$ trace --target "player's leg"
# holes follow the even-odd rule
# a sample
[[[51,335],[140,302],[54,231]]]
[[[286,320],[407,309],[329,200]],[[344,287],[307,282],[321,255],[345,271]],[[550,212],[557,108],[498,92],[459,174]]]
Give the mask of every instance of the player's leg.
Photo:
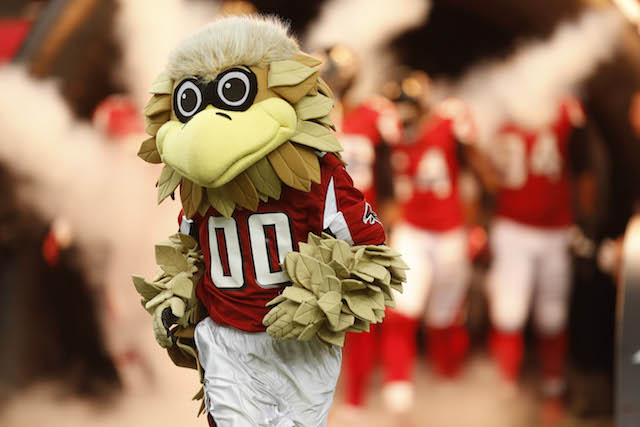
[[[413,379],[413,374],[416,355],[416,338],[418,323],[418,318],[409,317],[396,310],[388,310],[382,330],[382,362],[384,373],[383,400],[389,410],[399,413],[406,412],[412,407],[414,398]]]
[[[416,353],[416,335],[418,324],[424,308],[431,280],[431,265],[426,248],[433,240],[429,233],[407,225],[399,225],[394,232],[392,238],[392,247],[404,254],[403,258],[410,268],[407,272],[407,281],[402,294],[396,294],[396,309],[387,311],[382,330],[382,361],[385,375],[383,393],[385,404],[392,410],[396,412],[405,412],[413,405],[413,392],[412,379]]]
[[[371,325],[370,332],[354,333],[349,333],[345,342],[343,370],[346,400],[347,404],[358,407],[365,405],[366,394],[374,367],[376,358],[377,345],[376,334],[377,325]]]
[[[434,280],[429,294],[425,318],[428,329],[428,344],[430,359],[437,373],[446,377],[453,377],[460,371],[468,349],[469,340],[462,313],[464,303],[468,289],[471,267],[466,252],[466,231],[461,229],[441,234],[433,249],[434,267]]]
[[[217,427],[240,426],[263,426],[274,425],[279,416],[277,400],[272,396],[271,373],[258,371],[250,354],[257,351],[253,336],[259,337],[266,334],[250,334],[231,328],[218,325],[208,317],[198,324],[195,330],[195,339],[200,361],[204,371],[205,408],[212,421]]]
[[[519,374],[524,352],[524,345],[522,335],[522,331],[527,319],[532,296],[535,272],[533,255],[531,251],[530,229],[504,220],[497,220],[491,231],[491,246],[493,254],[493,259],[488,278],[487,292],[488,296],[490,316],[493,328],[490,338],[490,350],[504,378],[510,381],[515,381]]]
[[[557,231],[549,234],[540,253],[539,262],[537,290],[534,297],[533,313],[536,330],[538,334],[538,347],[543,379],[543,392],[550,396],[559,396],[564,390],[564,372],[567,347],[566,326],[569,306],[571,275],[571,263],[566,232]]]

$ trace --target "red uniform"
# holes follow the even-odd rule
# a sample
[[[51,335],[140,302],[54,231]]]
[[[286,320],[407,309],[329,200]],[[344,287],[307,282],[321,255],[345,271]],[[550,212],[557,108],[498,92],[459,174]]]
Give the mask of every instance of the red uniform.
[[[407,255],[405,259],[410,268],[407,274],[407,285],[404,292],[396,298],[396,309],[390,311],[385,320],[383,339],[383,359],[385,366],[385,397],[389,406],[404,411],[411,405],[413,368],[417,351],[415,337],[422,316],[428,327],[429,354],[435,370],[443,376],[453,377],[460,371],[468,346],[468,337],[458,315],[467,291],[470,268],[466,254],[466,233],[463,227],[463,219],[458,178],[460,167],[458,156],[459,142],[472,142],[473,127],[467,107],[458,100],[446,100],[423,125],[416,140],[401,147],[394,157],[399,176],[397,182],[405,186],[397,189],[403,195],[402,220],[394,229],[392,244],[395,249]]]
[[[565,330],[568,313],[571,282],[571,261],[568,248],[572,215],[570,192],[569,143],[573,127],[583,125],[585,118],[580,104],[574,100],[567,100],[557,106],[557,118],[545,128],[533,132],[510,124],[502,128],[496,145],[496,162],[503,175],[503,183],[498,195],[497,217],[492,226],[490,241],[493,255],[487,286],[491,319],[494,327],[490,341],[490,349],[506,379],[514,381],[518,378],[524,354],[524,343],[522,331],[531,312],[539,338],[543,388],[549,388],[554,395],[562,389],[564,361],[567,349]]]
[[[550,228],[565,227],[571,224],[573,218],[570,200],[570,192],[568,163],[569,157],[569,138],[573,128],[582,113],[579,106],[574,102],[567,102],[561,105],[558,119],[543,131],[528,131],[509,124],[503,128],[499,137],[500,148],[505,155],[498,161],[503,163],[504,183],[499,192],[497,214],[523,224],[539,227]]]
[[[463,221],[458,182],[459,166],[457,141],[467,141],[471,136],[473,127],[466,109],[459,101],[449,100],[442,105],[431,119],[424,124],[416,141],[401,148],[405,151],[406,165],[400,173],[408,176],[411,184],[411,194],[403,206],[403,217],[406,222],[422,229],[436,231],[446,231],[462,226]]]
[[[342,156],[347,164],[347,169],[354,181],[354,186],[364,193],[365,198],[375,207],[377,199],[376,176],[375,164],[376,160],[376,148],[382,143],[394,144],[399,141],[401,133],[399,120],[394,105],[383,98],[376,97],[370,99],[344,115],[342,125],[342,132],[337,136],[344,148]]]
[[[265,331],[262,320],[269,310],[264,304],[277,296],[288,282],[288,278],[280,266],[287,252],[298,250],[298,242],[306,242],[309,231],[317,234],[326,231],[351,244],[381,244],[386,240],[382,226],[361,193],[353,187],[353,183],[340,161],[331,153],[321,158],[321,184],[312,184],[311,192],[306,193],[284,186],[280,199],[262,203],[255,212],[237,208],[231,218],[224,218],[211,207],[204,217],[197,214],[194,219],[205,261],[205,272],[196,289],[197,296],[207,309],[210,317],[216,324],[227,325],[248,332],[258,332]],[[181,224],[181,232],[186,231]]]

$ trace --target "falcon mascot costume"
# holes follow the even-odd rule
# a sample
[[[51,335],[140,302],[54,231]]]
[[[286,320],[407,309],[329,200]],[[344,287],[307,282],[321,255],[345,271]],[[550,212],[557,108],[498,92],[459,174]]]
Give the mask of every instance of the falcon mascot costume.
[[[332,91],[318,75],[320,61],[303,53],[284,25],[275,18],[255,17],[229,17],[211,23],[186,39],[171,53],[168,64],[151,87],[152,97],[144,109],[150,138],[143,142],[138,154],[144,161],[164,164],[157,186],[159,204],[178,189],[183,208],[179,218],[179,232],[154,248],[159,270],[155,278],[132,277],[145,309],[151,314],[155,338],[177,365],[197,368],[203,381],[200,396],[212,426],[325,426],[340,369],[342,348],[346,333],[368,331],[370,324],[383,321],[386,307],[394,307],[394,291],[401,291],[407,267],[398,253],[384,245],[385,237],[382,225],[345,170],[329,113],[334,105]]]

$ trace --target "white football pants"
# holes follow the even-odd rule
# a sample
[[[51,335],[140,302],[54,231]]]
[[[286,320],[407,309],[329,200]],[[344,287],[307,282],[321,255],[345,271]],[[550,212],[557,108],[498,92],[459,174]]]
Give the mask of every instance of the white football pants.
[[[207,412],[212,415],[218,427],[270,426],[274,427],[305,426],[325,426],[341,367],[342,349],[335,346],[329,347],[315,338],[307,342],[277,340],[265,333],[251,333],[216,324],[208,317],[196,325],[195,338],[201,364],[204,370],[205,403]]]
[[[487,286],[491,318],[495,327],[502,331],[515,332],[524,327],[532,307],[534,324],[540,333],[551,335],[562,332],[567,322],[570,288],[571,262],[569,252],[569,228],[551,229],[528,226],[500,217],[494,221],[490,234],[490,243],[493,254],[493,259],[489,274]]]
[[[434,327],[446,327],[452,324],[465,299],[468,288],[471,268],[467,252],[467,237],[466,230],[459,228],[445,232],[428,231],[403,222],[395,227],[392,234],[391,246],[402,254],[403,258],[410,268],[407,272],[407,281],[402,294],[396,294],[397,311],[408,317],[417,318],[424,315],[427,325]]]

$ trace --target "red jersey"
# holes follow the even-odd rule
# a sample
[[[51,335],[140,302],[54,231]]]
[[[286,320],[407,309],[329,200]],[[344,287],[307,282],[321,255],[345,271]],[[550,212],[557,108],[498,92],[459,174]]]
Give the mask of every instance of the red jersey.
[[[377,192],[375,175],[376,149],[383,142],[394,144],[400,140],[401,126],[395,107],[390,101],[380,97],[370,99],[344,115],[342,122],[342,130],[337,136],[345,150],[341,154],[347,165],[347,170],[353,179],[355,187],[363,193],[366,199],[375,207]]]
[[[458,141],[468,142],[473,136],[473,129],[467,109],[460,101],[450,100],[443,103],[434,114],[423,126],[416,141],[401,148],[404,152],[405,166],[399,173],[404,174],[410,188],[409,195],[402,207],[404,221],[427,230],[445,231],[460,227],[463,223],[462,209],[459,191],[458,178],[460,167],[458,159]]]
[[[298,249],[298,242],[306,242],[309,231],[319,235],[323,230],[351,244],[382,244],[385,240],[384,231],[375,214],[360,192],[353,187],[353,182],[338,159],[331,153],[321,158],[321,184],[312,183],[311,192],[307,193],[283,186],[280,199],[261,203],[255,212],[237,208],[231,218],[225,218],[211,207],[204,217],[196,214],[191,222],[182,220],[180,228],[181,233],[190,233],[189,228],[195,226],[205,261],[205,272],[196,289],[197,296],[207,309],[210,317],[215,322],[249,332],[266,331],[261,321],[270,309],[264,305],[281,293],[283,287],[289,284],[289,279],[281,267],[285,254]]]
[[[24,41],[28,35],[33,23],[26,19],[0,19],[0,64],[10,61],[18,52]]]
[[[570,188],[568,163],[569,159],[569,140],[573,127],[584,123],[584,116],[581,108],[577,101],[571,100],[560,105],[557,119],[548,128],[537,131],[531,131],[519,128],[511,123],[500,131],[498,142],[499,155],[498,164],[502,171],[504,180],[498,194],[497,215],[525,224],[545,228],[564,227],[570,225],[573,219],[570,197]]]

